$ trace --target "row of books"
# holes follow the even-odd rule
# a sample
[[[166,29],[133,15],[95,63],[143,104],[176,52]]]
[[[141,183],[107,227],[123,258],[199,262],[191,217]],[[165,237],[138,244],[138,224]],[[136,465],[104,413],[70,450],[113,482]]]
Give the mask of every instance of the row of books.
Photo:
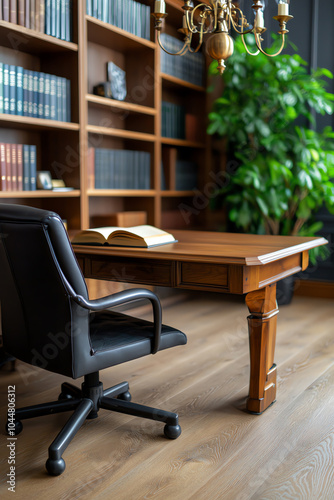
[[[89,148],[88,155],[88,183],[90,188],[101,189],[150,189],[150,175],[151,157],[150,153],[142,151],[124,150],[115,150],[103,148]]]
[[[36,153],[36,145],[0,143],[0,191],[36,191],[36,172],[37,168]]]
[[[139,37],[150,40],[150,6],[141,3],[134,0],[86,0],[86,6],[87,14],[104,22],[114,25],[119,28],[123,29]]]
[[[169,75],[174,76],[202,87],[205,85],[205,57],[201,52],[193,53],[187,52],[183,57],[177,57],[168,54],[161,49],[161,71]],[[172,53],[178,52],[183,47],[183,42],[176,38],[162,32],[161,37],[161,42],[165,49]]]
[[[24,69],[23,67],[5,64],[0,62],[0,113],[11,114],[69,122],[71,121],[70,96],[70,81],[65,78],[40,72]]]
[[[161,136],[166,137],[180,139],[185,139],[185,126],[186,114],[185,109],[183,106],[168,102],[162,100],[161,109]]]
[[[0,0],[0,19],[43,33],[47,34],[66,41],[72,41],[72,0]]]

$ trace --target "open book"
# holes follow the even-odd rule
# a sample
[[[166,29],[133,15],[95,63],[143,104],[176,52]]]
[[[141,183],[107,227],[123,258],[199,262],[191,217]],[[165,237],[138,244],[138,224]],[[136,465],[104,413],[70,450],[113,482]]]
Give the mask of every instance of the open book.
[[[74,244],[82,244],[105,245],[141,247],[148,248],[154,246],[175,242],[175,238],[170,234],[158,228],[148,225],[142,225],[127,228],[115,227],[101,227],[82,231],[73,237],[72,242]]]

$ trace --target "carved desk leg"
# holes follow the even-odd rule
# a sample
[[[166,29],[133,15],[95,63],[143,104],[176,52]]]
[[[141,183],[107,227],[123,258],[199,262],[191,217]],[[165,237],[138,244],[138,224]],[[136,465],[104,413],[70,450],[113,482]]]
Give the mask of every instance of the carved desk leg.
[[[275,401],[276,393],[276,366],[274,363],[274,356],[276,337],[276,329],[278,309],[276,299],[276,283],[262,289],[248,293],[246,296],[246,303],[251,314],[248,319],[250,350],[250,381],[249,396],[247,402],[247,408],[250,412],[261,413]]]

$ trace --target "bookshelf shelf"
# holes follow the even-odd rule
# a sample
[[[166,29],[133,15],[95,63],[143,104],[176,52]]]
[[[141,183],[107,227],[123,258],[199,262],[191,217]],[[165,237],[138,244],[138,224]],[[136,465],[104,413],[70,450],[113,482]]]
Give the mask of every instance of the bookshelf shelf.
[[[161,142],[163,145],[176,146],[192,148],[204,149],[206,147],[205,144],[193,141],[189,141],[187,140],[170,138],[162,137]]]
[[[121,47],[123,51],[136,50],[142,50],[143,47],[154,50],[156,49],[156,44],[148,40],[141,38],[111,24],[108,24],[93,17],[86,15],[87,25],[87,32],[88,40],[100,45],[110,47],[110,46]]]
[[[28,198],[36,198],[34,199],[43,198],[76,198],[80,197],[80,190],[76,190],[65,192],[58,192],[38,190],[36,191],[9,191],[4,192],[0,191],[0,199],[21,198],[23,199]]]
[[[60,52],[78,52],[78,45],[72,42],[68,42],[36,31],[25,27],[1,20],[0,23],[0,46],[1,46],[20,51],[33,54],[38,54]]]
[[[157,194],[155,190],[130,190],[132,189],[124,190],[102,189],[96,190],[92,189],[87,191],[88,196],[93,197],[104,197],[108,196],[119,197],[153,197]]]
[[[162,83],[164,86],[176,89],[180,87],[184,87],[185,89],[189,89],[200,92],[205,93],[206,89],[203,87],[199,86],[187,81],[165,73],[161,73]]]
[[[151,142],[155,141],[155,135],[138,132],[131,131],[120,129],[110,128],[92,125],[87,125],[86,130],[90,133],[116,137],[127,139]]]
[[[19,128],[41,130],[59,129],[61,130],[78,131],[80,127],[78,123],[63,122],[54,120],[50,120],[23,116],[7,114],[0,114],[0,126],[5,126],[8,128]]]
[[[157,114],[157,110],[154,108],[137,104],[131,103],[124,101],[119,101],[103,97],[101,97],[91,94],[87,94],[86,99],[88,103],[96,106],[114,108],[125,110],[134,113],[144,114],[153,116]]]
[[[165,198],[172,197],[170,198],[179,197],[191,197],[195,195],[194,191],[189,190],[183,191],[171,190],[167,190],[165,191],[161,191],[161,196]]]

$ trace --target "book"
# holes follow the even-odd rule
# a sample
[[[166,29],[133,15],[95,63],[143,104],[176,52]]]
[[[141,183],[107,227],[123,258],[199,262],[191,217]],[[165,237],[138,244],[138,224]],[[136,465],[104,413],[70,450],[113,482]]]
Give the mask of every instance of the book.
[[[10,0],[10,22],[16,24],[17,24],[17,1],[15,0]]]
[[[149,248],[155,246],[176,242],[175,238],[169,233],[150,225],[142,225],[125,228],[115,227],[103,227],[86,230],[83,230],[73,237],[72,242],[74,244],[104,245],[117,246],[123,246]]]
[[[17,5],[18,12],[17,15],[17,19],[18,23],[20,26],[24,26],[24,0],[18,0]]]

